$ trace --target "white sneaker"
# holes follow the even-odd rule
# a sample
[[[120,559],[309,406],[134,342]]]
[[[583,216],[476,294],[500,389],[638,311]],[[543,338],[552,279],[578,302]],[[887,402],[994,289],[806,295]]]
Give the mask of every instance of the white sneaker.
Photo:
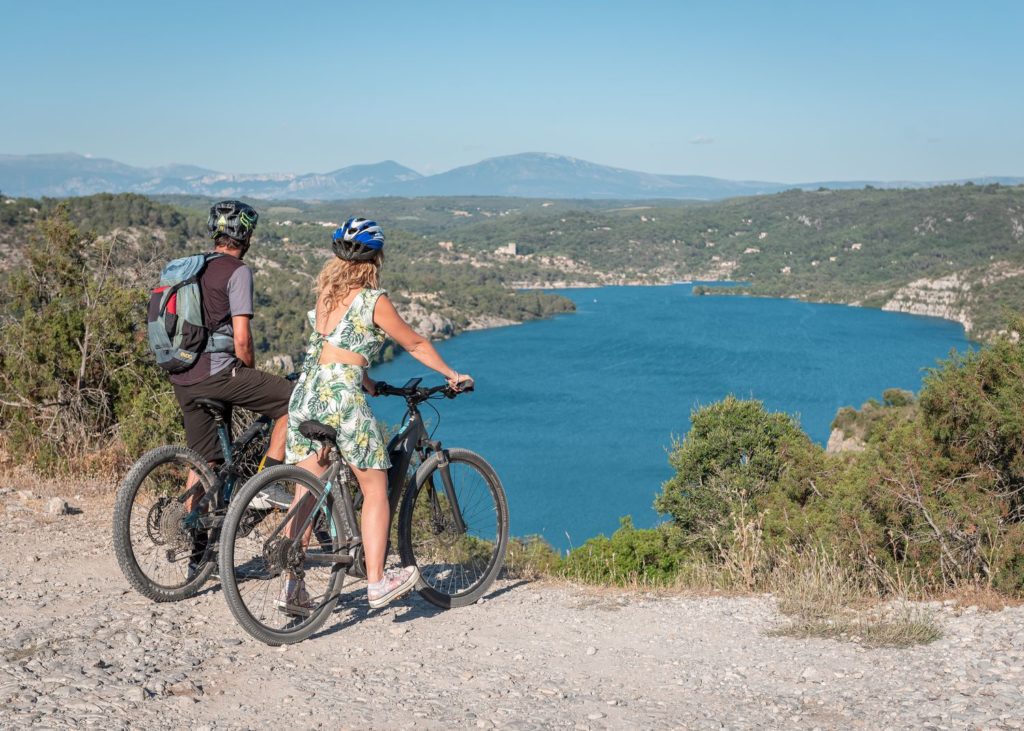
[[[317,605],[310,597],[303,582],[299,580],[285,580],[284,584],[276,604],[279,610],[288,615],[298,617],[309,617]]]
[[[413,589],[419,580],[419,572],[416,566],[407,566],[400,569],[388,570],[379,582],[368,584],[367,591],[369,607],[374,608],[380,608],[403,596]]]
[[[293,501],[293,496],[280,482],[275,482],[260,491],[250,502],[250,507],[260,510],[269,510],[275,508],[288,509]]]

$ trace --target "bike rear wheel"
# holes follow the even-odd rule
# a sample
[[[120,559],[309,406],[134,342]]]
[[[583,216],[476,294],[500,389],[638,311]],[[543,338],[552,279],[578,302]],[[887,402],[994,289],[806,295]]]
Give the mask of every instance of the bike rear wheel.
[[[338,559],[345,556],[345,544],[348,536],[340,506],[332,493],[325,495],[324,483],[304,469],[290,464],[265,469],[247,482],[232,498],[221,532],[219,555],[221,582],[230,611],[243,629],[258,640],[271,645],[295,643],[307,638],[323,624],[338,602],[346,568]],[[289,575],[302,579],[309,606],[300,612],[288,604],[282,591]],[[290,506],[271,504],[259,492],[275,484],[294,498]],[[309,514],[315,509],[304,540],[296,540]]]
[[[200,516],[186,509],[186,499],[198,500],[214,485],[215,477],[204,459],[194,451],[183,447],[168,445],[147,452],[133,466],[118,489],[113,516],[113,543],[118,563],[131,586],[144,596],[158,602],[178,601],[195,595],[216,569],[213,529],[202,529],[196,523]],[[191,470],[200,478],[191,488],[185,488]]]
[[[407,490],[402,502],[399,519],[399,546],[403,564],[416,564],[421,574],[420,594],[429,602],[443,608],[466,606],[478,600],[492,584],[503,566],[509,535],[509,521],[506,497],[499,478],[491,466],[480,456],[466,449],[455,448],[430,456],[417,470],[414,483]],[[460,530],[445,485],[445,463],[465,530]]]

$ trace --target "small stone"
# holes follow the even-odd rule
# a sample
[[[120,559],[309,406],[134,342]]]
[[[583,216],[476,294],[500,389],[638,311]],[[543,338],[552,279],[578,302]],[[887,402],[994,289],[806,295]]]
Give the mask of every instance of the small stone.
[[[800,676],[802,680],[807,681],[815,681],[818,677],[818,671],[813,666],[807,666],[803,671]]]
[[[598,651],[596,647],[590,646],[589,645],[586,649],[586,655],[591,656],[596,655]]]
[[[69,513],[69,507],[66,501],[58,497],[54,497],[49,500],[46,505],[46,512],[53,515],[64,515]]]
[[[169,694],[177,696],[189,697],[202,696],[203,692],[202,688],[191,681],[184,680],[167,687],[166,689]]]
[[[595,712],[587,715],[587,720],[599,720],[605,717],[606,714],[599,712]]]

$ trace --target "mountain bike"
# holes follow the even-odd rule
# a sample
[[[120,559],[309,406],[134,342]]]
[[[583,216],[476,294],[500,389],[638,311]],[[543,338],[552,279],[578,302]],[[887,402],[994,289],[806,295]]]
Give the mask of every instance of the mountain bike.
[[[117,560],[129,584],[142,595],[157,602],[179,601],[194,596],[215,571],[219,530],[235,487],[254,475],[269,443],[273,420],[214,399],[200,398],[195,401],[214,418],[224,461],[215,471],[199,453],[182,446],[165,445],[146,452],[132,467],[118,489],[113,516],[113,542]],[[259,513],[249,515],[254,521],[260,518]],[[269,513],[269,503],[262,513]]]
[[[244,484],[230,504],[222,529],[219,564],[223,590],[233,616],[249,634],[270,645],[300,642],[320,627],[337,605],[345,576],[366,578],[358,515],[361,499],[356,480],[338,448],[336,430],[318,421],[305,421],[299,432],[327,449],[328,468],[320,478],[293,464],[266,469]],[[509,514],[504,489],[495,471],[482,457],[466,449],[446,448],[428,432],[418,407],[431,399],[453,398],[462,393],[446,386],[420,387],[421,378],[414,378],[400,388],[377,382],[377,394],[404,397],[407,407],[402,427],[389,443],[388,496],[392,529],[389,550],[396,540],[403,565],[417,565],[422,576],[416,588],[427,601],[442,608],[461,607],[477,601],[489,588],[503,566],[509,535]],[[280,608],[277,602],[286,572],[303,580],[313,604],[305,616],[295,616]],[[276,509],[257,524],[246,517],[259,505],[260,492],[274,483],[297,498],[290,506]]]

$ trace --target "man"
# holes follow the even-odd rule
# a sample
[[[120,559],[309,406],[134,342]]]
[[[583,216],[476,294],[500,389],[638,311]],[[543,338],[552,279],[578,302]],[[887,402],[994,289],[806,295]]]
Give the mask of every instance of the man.
[[[211,206],[208,227],[216,256],[209,260],[200,280],[204,324],[210,332],[230,337],[217,339],[228,343],[212,352],[203,352],[187,371],[169,376],[182,411],[187,445],[213,464],[224,461],[214,419],[193,401],[197,398],[211,398],[242,407],[275,419],[268,449],[260,468],[281,463],[284,457],[288,404],[293,384],[281,377],[256,370],[250,321],[254,314],[252,270],[242,262],[258,219],[258,213],[247,204],[234,200],[225,200]],[[199,562],[206,548],[204,535],[194,546],[193,559]]]

